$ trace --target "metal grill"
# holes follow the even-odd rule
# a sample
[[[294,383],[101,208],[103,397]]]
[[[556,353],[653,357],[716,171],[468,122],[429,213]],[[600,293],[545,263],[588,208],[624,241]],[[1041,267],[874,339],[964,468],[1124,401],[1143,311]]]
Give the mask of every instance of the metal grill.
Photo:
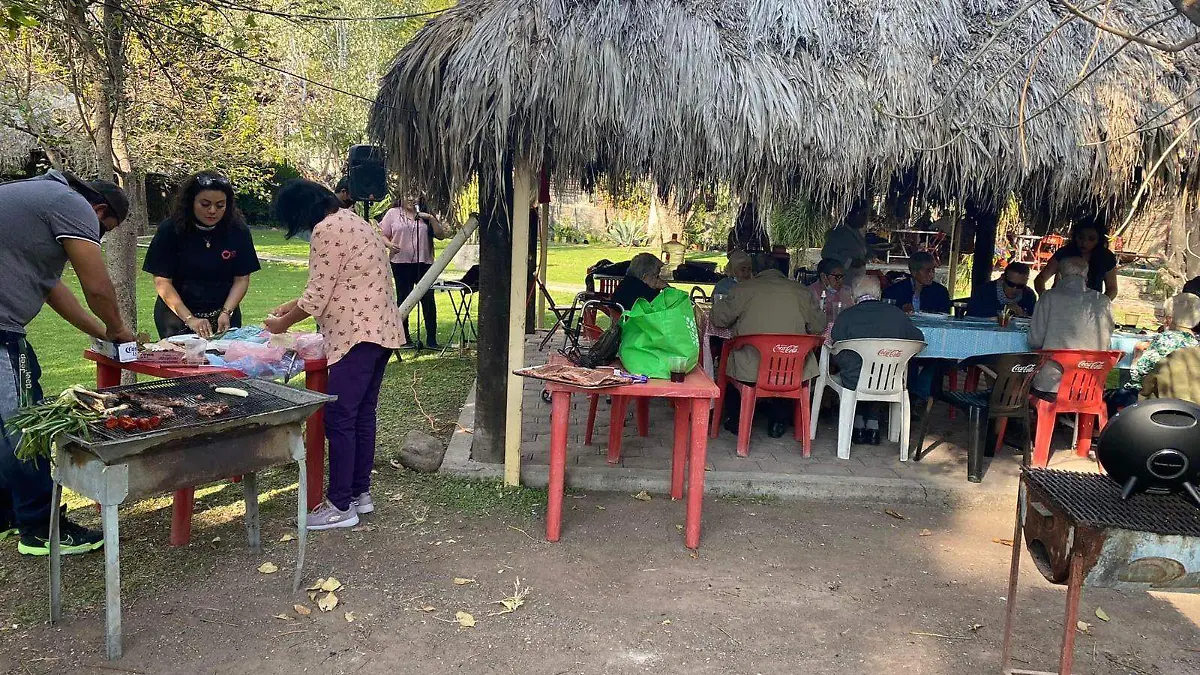
[[[201,375],[193,377],[159,380],[106,389],[103,393],[119,394],[138,393],[182,400],[194,405],[205,403],[223,403],[229,406],[228,412],[211,417],[202,416],[190,406],[174,407],[175,415],[162,418],[160,426],[150,430],[134,430],[108,429],[99,424],[92,425],[93,437],[98,440],[109,441],[130,439],[149,434],[181,430],[273,412],[292,407],[292,403],[253,386],[253,381],[233,378],[226,375]],[[248,391],[250,396],[244,398],[213,393],[215,387],[231,387]]]
[[[1146,493],[1137,494],[1126,500],[1122,500],[1120,486],[1108,476],[1048,469],[1025,469],[1027,483],[1059,504],[1079,524],[1103,528],[1112,528],[1139,531],[1171,536],[1200,536],[1200,510],[1183,495],[1175,494],[1165,495]]]

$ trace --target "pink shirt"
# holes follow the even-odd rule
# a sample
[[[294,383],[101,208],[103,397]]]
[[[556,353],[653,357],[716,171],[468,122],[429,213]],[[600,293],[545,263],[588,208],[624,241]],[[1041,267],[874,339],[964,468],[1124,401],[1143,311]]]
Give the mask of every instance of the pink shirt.
[[[386,239],[401,250],[391,256],[391,263],[422,263],[429,264],[433,262],[432,239],[429,224],[415,217],[410,217],[400,206],[387,210],[380,223],[380,227]]]
[[[342,209],[319,222],[312,232],[308,281],[299,302],[299,307],[314,317],[324,338],[328,363],[332,365],[342,358],[355,344],[373,343],[389,349],[399,348],[403,343],[399,310],[385,244],[374,227],[350,211]]]

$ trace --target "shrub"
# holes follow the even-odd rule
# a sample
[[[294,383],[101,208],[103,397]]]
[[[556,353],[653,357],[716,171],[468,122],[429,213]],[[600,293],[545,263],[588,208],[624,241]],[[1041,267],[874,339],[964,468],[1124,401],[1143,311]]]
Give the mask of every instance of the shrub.
[[[619,219],[611,222],[607,234],[609,241],[613,244],[620,247],[637,247],[645,245],[647,238],[644,224],[633,220]]]

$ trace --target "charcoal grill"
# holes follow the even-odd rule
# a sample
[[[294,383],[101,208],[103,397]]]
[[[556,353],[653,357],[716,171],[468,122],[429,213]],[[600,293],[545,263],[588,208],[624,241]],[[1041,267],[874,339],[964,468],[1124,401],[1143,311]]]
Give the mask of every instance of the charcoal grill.
[[[1170,592],[1200,592],[1200,510],[1183,495],[1143,493],[1122,500],[1122,487],[1106,475],[1028,468],[1022,472],[1017,508],[1002,658],[1005,673],[1050,675],[1041,671],[1009,669],[1022,542],[1026,544],[1037,568],[1052,583],[1067,585],[1067,598],[1058,674],[1070,674],[1079,606],[1083,586]]]
[[[314,411],[335,397],[262,380],[236,379],[218,374],[163,380],[101,390],[105,393],[137,392],[196,402],[201,395],[204,401],[229,403],[229,411],[209,419],[181,406],[155,430],[124,431],[96,426],[87,437],[66,434],[57,439],[54,466],[54,503],[58,503],[63,486],[100,504],[105,546],[106,602],[106,651],[109,659],[119,658],[122,650],[121,628],[118,506],[124,502],[241,475],[246,505],[246,527],[250,550],[261,552],[256,471],[296,461],[300,488],[297,493],[297,557],[292,590],[298,590],[302,578],[306,540],[306,462],[301,423]],[[50,596],[52,623],[61,619],[61,570],[57,517],[51,519]],[[229,386],[249,392],[246,398],[217,394],[213,388]]]

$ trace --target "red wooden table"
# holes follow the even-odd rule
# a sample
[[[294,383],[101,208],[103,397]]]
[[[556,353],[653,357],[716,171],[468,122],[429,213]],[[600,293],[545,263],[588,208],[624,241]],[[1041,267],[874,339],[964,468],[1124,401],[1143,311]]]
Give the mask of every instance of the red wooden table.
[[[193,367],[152,364],[137,362],[120,363],[91,350],[85,350],[84,358],[96,363],[97,388],[120,386],[122,370],[159,378],[172,378],[193,376],[203,374],[218,374],[241,378],[246,376],[240,371],[228,368],[212,366]],[[323,409],[320,408],[307,419],[306,426],[307,501],[309,509],[315,508],[323,499],[325,447]],[[186,545],[190,540],[194,500],[194,487],[174,492],[172,526],[170,540],[172,546]],[[304,367],[307,389],[326,394],[328,383],[328,367],[325,359],[305,360]]]
[[[671,499],[683,498],[685,467],[688,475],[685,528],[685,545],[693,550],[699,547],[703,487],[706,457],[710,403],[719,393],[712,379],[700,368],[694,368],[682,383],[653,379],[645,384],[634,384],[602,389],[583,389],[553,382],[545,383],[551,395],[551,434],[546,535],[549,542],[560,539],[571,394],[596,394],[628,397],[637,399],[662,398],[672,400],[675,409],[671,480]]]

